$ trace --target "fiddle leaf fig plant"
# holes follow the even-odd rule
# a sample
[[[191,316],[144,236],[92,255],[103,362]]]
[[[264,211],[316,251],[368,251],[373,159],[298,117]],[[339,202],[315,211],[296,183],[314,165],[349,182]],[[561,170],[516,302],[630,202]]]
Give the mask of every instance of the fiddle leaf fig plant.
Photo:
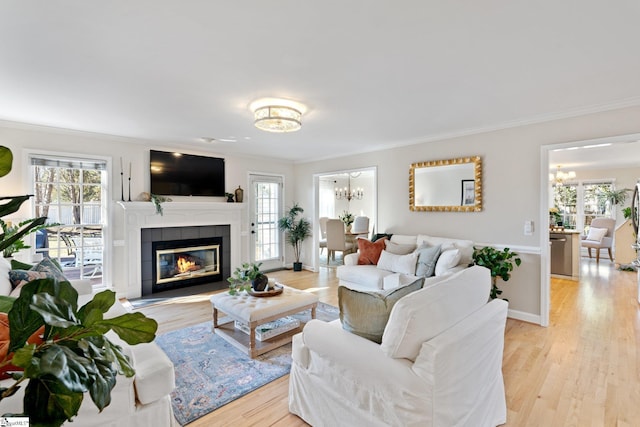
[[[488,268],[491,272],[492,282],[492,288],[490,294],[490,299],[496,299],[502,292],[497,285],[497,278],[500,278],[504,281],[508,281],[515,266],[521,266],[521,260],[516,252],[512,252],[508,247],[501,250],[488,246],[480,248],[474,247],[473,258],[474,264]]]
[[[23,414],[4,414],[28,416],[32,425],[59,426],[76,416],[86,392],[100,411],[111,403],[111,392],[117,381],[117,375],[133,376],[135,372],[121,347],[108,339],[105,334],[112,329],[124,342],[132,345],[154,341],[158,323],[138,312],[125,314],[110,319],[103,316],[115,302],[115,293],[109,290],[96,294],[93,299],[78,309],[78,294],[69,282],[58,282],[52,279],[38,279],[25,284],[18,298],[0,297],[0,307],[7,308],[10,337],[9,344],[0,355],[0,368],[8,370],[15,382],[9,386],[0,388],[0,400],[12,397],[19,388],[24,387]]]

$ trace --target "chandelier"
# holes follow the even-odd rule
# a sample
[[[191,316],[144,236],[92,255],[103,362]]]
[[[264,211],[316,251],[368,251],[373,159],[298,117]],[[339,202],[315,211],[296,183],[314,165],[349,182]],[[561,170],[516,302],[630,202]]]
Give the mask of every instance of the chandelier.
[[[335,191],[335,196],[336,200],[340,200],[345,199],[350,202],[352,199],[361,200],[364,195],[364,190],[360,187],[352,189],[350,182],[351,176],[349,173],[347,176],[348,181],[347,183],[347,187],[341,188],[336,187],[334,191]]]
[[[563,185],[564,182],[568,180],[575,179],[576,175],[575,171],[571,171],[565,172],[561,171],[561,165],[557,165],[557,169],[555,174],[551,173],[549,175],[549,181],[555,185]]]

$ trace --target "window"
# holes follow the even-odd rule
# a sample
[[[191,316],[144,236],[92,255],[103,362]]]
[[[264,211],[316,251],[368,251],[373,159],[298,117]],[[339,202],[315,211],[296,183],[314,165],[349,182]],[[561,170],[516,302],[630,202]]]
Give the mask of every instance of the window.
[[[93,284],[100,284],[102,280],[102,271],[104,247],[104,236],[103,232],[106,208],[106,161],[87,159],[60,158],[48,156],[32,155],[30,159],[34,188],[35,216],[47,216],[47,222],[57,226],[48,228],[36,236],[35,251],[58,261],[62,267],[66,277],[70,279],[91,278]]]
[[[606,194],[615,188],[612,181],[601,181],[599,182],[581,182],[558,185],[554,186],[554,206],[558,208],[561,216],[562,225],[568,229],[575,229],[583,231],[587,231],[591,223],[594,218],[605,217],[614,218],[615,212]]]

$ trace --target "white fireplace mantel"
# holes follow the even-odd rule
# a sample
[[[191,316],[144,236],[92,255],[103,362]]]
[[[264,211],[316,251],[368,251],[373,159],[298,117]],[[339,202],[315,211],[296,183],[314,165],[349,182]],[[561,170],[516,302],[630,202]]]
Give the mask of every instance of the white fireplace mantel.
[[[117,293],[123,294],[128,298],[139,298],[142,294],[141,266],[142,262],[141,247],[141,229],[148,228],[219,225],[230,225],[231,256],[230,261],[232,269],[240,264],[241,254],[241,214],[245,205],[241,203],[198,202],[168,202],[162,204],[163,215],[157,214],[154,205],[149,202],[118,202],[124,215],[124,258],[126,283],[119,283],[115,285]]]

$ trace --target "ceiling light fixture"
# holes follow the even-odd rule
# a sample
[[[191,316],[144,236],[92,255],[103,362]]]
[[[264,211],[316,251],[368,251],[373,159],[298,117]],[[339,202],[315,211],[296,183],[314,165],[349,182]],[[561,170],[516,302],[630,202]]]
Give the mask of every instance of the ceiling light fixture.
[[[302,115],[306,112],[306,107],[300,103],[286,99],[270,98],[262,98],[251,103],[249,107],[254,114],[254,123],[256,127],[262,130],[279,133],[292,132],[299,130],[301,126]]]
[[[361,200],[364,195],[364,190],[360,187],[352,190],[350,182],[351,174],[348,174],[347,178],[348,180],[347,187],[341,188],[336,188],[334,189],[336,201],[337,200],[345,199],[350,202],[352,199]]]
[[[301,120],[302,114],[300,111],[290,107],[279,105],[270,105],[268,106],[260,107],[254,111],[255,125],[259,129],[270,132],[276,132],[280,133],[298,131],[301,127]]]
[[[557,165],[557,169],[555,174],[551,173],[549,175],[549,180],[556,185],[563,185],[564,182],[568,180],[575,179],[576,175],[575,171],[564,172],[560,170],[561,165]]]

